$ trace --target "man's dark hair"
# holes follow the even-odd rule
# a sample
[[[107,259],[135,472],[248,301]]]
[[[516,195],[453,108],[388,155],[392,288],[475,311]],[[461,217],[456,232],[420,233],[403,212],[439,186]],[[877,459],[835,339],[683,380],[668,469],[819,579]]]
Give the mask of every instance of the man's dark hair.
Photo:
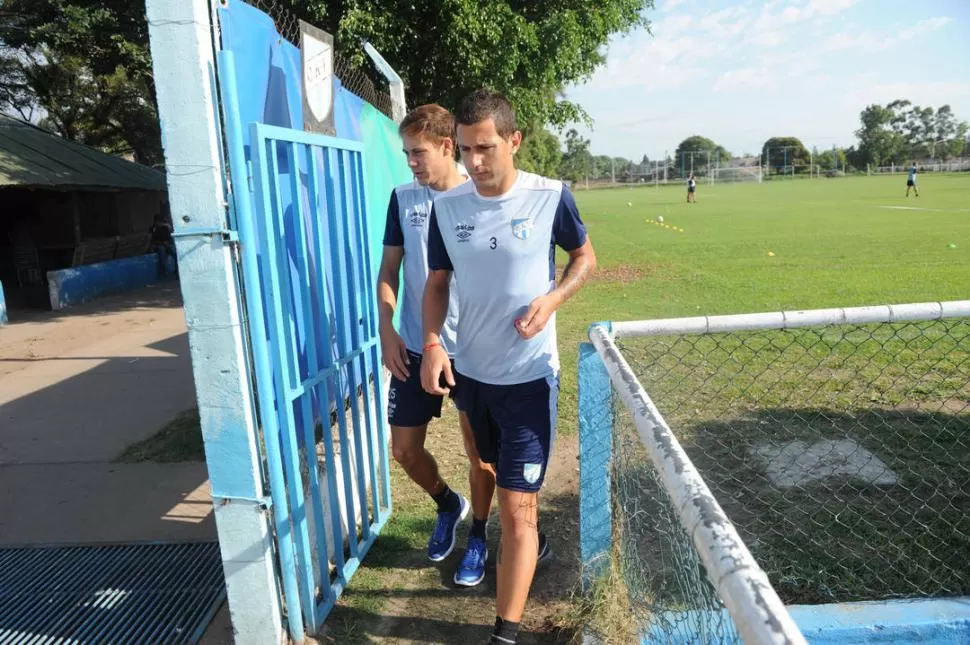
[[[517,130],[515,112],[510,102],[505,96],[498,92],[482,88],[465,97],[459,104],[455,117],[457,124],[469,126],[479,123],[489,118],[493,119],[498,134],[502,137],[508,138]]]

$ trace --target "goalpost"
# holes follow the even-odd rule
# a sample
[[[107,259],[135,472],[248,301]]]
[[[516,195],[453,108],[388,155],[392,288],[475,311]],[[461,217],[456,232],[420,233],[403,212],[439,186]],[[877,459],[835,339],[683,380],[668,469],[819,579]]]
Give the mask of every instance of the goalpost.
[[[759,166],[749,166],[745,167],[717,167],[711,169],[711,183],[717,183],[754,182],[761,183],[763,178],[762,168]]]

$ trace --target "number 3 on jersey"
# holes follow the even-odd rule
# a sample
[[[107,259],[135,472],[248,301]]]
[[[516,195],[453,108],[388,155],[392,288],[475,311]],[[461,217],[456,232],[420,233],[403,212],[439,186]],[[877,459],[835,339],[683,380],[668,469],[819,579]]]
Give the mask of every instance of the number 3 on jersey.
[[[489,248],[493,250],[497,248],[497,240],[494,236],[489,238]]]

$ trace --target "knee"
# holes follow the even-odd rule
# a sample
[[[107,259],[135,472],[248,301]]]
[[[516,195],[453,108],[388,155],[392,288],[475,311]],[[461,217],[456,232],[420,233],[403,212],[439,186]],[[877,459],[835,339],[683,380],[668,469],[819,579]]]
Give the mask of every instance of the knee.
[[[515,542],[525,542],[538,539],[538,531],[537,524],[534,518],[530,519],[526,518],[524,513],[515,513],[508,517],[502,517],[504,521],[501,526],[502,535],[507,536]]]
[[[392,455],[395,461],[401,465],[406,467],[415,462],[419,457],[421,451],[421,447],[415,444],[408,442],[396,442],[392,444]]]
[[[528,503],[505,505],[500,505],[501,532],[517,542],[531,538],[535,540],[538,532],[537,523],[537,509]]]
[[[481,459],[476,456],[469,459],[470,465],[470,478],[474,481],[484,478],[489,479],[495,479],[495,473],[492,465],[482,461]]]

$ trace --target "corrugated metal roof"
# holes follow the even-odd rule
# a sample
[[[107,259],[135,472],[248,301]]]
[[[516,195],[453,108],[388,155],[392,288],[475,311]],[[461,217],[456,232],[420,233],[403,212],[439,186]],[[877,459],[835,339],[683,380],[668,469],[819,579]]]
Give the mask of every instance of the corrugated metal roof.
[[[25,122],[0,114],[0,186],[71,188],[77,187],[164,190],[166,186],[164,174],[151,168],[110,155],[84,145],[61,138]]]

